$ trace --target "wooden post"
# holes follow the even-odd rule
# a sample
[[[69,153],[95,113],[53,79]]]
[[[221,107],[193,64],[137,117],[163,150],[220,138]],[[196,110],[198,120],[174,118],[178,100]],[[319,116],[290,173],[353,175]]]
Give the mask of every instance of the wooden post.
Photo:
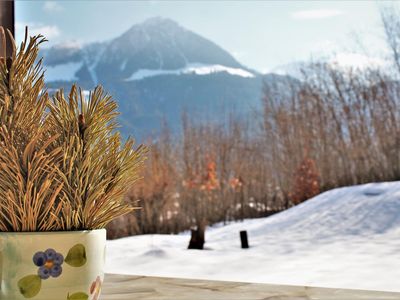
[[[12,0],[0,1],[0,2],[0,26],[2,26],[5,30],[9,29],[14,37],[15,37],[15,29],[14,25],[15,21],[14,8],[14,1]],[[6,57],[10,57],[12,53],[12,47],[11,43],[6,43]],[[2,54],[3,49],[0,49],[0,50]]]
[[[244,250],[245,249],[249,248],[248,240],[247,231],[240,231],[241,246]]]
[[[196,229],[192,229],[191,232],[191,238],[188,247],[188,249],[194,249],[203,250],[204,245],[205,241],[205,228],[206,230],[205,222],[200,222],[202,223],[198,224]]]
[[[202,232],[196,229],[192,229],[191,232],[191,238],[188,247],[188,249],[192,249],[203,250],[204,244],[204,239],[202,236]]]

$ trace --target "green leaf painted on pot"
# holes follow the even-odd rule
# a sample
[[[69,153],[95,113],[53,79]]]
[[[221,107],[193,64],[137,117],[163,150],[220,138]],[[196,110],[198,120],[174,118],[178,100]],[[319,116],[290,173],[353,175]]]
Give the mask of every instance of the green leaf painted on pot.
[[[37,275],[29,275],[24,277],[18,281],[18,286],[21,294],[26,298],[31,298],[37,295],[39,292],[41,288],[41,278]]]
[[[80,292],[76,293],[75,293],[71,295],[68,294],[67,299],[70,300],[88,300],[89,296],[86,293]]]
[[[66,263],[73,267],[79,267],[83,266],[86,262],[87,258],[86,257],[86,251],[84,245],[80,244],[77,244],[70,249],[65,259]]]

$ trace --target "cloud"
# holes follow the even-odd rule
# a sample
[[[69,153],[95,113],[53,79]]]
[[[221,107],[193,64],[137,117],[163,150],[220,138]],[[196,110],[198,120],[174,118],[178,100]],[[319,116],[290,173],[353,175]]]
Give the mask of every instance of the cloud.
[[[61,33],[59,28],[55,25],[48,25],[41,23],[26,23],[16,22],[16,31],[17,37],[22,40],[25,34],[25,26],[28,26],[28,31],[30,36],[32,36],[40,34],[47,38],[48,39],[52,39],[58,37]]]
[[[148,3],[152,6],[160,4],[159,3],[159,1],[155,0],[149,0]]]
[[[54,38],[59,36],[60,35],[60,31],[58,27],[55,25],[42,25],[44,26],[40,26],[32,28],[31,28],[30,32],[34,35],[41,34],[47,38],[48,39]]]
[[[344,13],[344,12],[339,10],[331,9],[318,9],[314,10],[302,10],[293,12],[291,15],[292,18],[301,20],[310,19],[322,19],[334,17],[345,14]]]
[[[342,49],[339,42],[337,40],[336,42],[332,40],[326,39],[327,40],[322,40],[315,43],[311,44],[309,48],[313,50],[311,52],[313,55],[324,54],[324,55],[329,54],[341,51]]]
[[[63,43],[59,43],[53,46],[56,48],[63,49],[81,49],[82,47],[82,43],[80,41],[76,40],[68,40],[66,41],[61,42]]]
[[[384,59],[376,55],[352,48],[345,49],[340,46],[342,43],[338,41],[328,40],[322,40],[312,45],[309,49],[312,49],[311,54],[314,59],[325,61],[333,66],[343,68],[353,68],[361,70],[369,68],[379,68],[388,67],[388,62]]]
[[[55,1],[45,1],[43,5],[43,10],[50,13],[56,12],[60,12],[64,10],[64,7],[59,3]]]
[[[341,52],[343,53],[338,53],[333,57],[329,61],[332,65],[344,68],[366,69],[370,67],[373,68],[379,68],[388,67],[389,63],[382,58],[369,56],[363,54],[357,53],[351,53]]]
[[[247,53],[243,51],[239,51],[241,50],[237,51],[232,51],[231,53],[236,59],[240,59],[248,55],[247,54]]]

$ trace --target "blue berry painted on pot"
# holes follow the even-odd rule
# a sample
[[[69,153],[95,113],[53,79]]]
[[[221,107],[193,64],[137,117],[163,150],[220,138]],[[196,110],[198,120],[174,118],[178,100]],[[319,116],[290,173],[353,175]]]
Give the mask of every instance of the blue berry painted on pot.
[[[63,264],[64,260],[63,254],[62,256],[60,253],[57,253],[53,261],[54,261],[55,264],[61,266]]]
[[[57,265],[53,266],[50,270],[50,275],[55,278],[61,275],[62,271],[62,267],[60,265]]]
[[[64,258],[62,254],[58,253],[53,249],[48,249],[44,252],[40,251],[35,253],[33,257],[33,261],[35,265],[39,267],[38,272],[38,276],[42,279],[48,279],[50,276],[55,278],[61,275],[62,271],[62,265],[64,261]]]
[[[33,257],[33,261],[35,265],[40,267],[43,266],[47,259],[47,257],[45,253],[40,251],[38,253],[37,251]]]
[[[47,249],[45,252],[46,255],[48,260],[53,260],[55,257],[57,253],[55,250],[50,248],[51,249]]]
[[[50,273],[49,269],[43,266],[38,269],[38,274],[41,279],[48,279],[50,277]]]

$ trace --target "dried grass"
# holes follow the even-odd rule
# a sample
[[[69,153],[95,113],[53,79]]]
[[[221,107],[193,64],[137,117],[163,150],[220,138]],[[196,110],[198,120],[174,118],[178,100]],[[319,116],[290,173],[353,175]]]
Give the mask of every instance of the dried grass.
[[[138,172],[143,163],[147,149],[142,145],[134,149],[134,140],[130,139],[123,143],[117,130],[117,105],[101,87],[96,87],[86,100],[82,92],[74,85],[66,98],[62,89],[50,99],[45,89],[42,62],[37,60],[39,45],[45,41],[41,35],[28,39],[27,31],[25,39],[17,52],[11,33],[8,38],[14,47],[12,59],[0,59],[0,231],[35,231],[78,230],[103,228],[113,219],[129,212],[134,209],[123,201],[123,195],[126,187],[131,186],[138,178]],[[4,30],[0,27],[0,42],[4,47],[6,40]]]

